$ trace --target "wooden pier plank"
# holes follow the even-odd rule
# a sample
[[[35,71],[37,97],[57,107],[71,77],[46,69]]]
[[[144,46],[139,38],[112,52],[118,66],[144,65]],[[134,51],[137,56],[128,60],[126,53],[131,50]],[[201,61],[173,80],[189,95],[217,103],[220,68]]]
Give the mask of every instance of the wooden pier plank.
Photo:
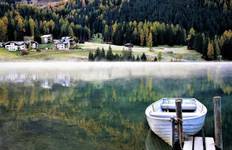
[[[192,147],[193,137],[187,137],[189,138],[185,138],[183,149],[184,150],[192,150]]]
[[[207,150],[215,150],[215,146],[214,139],[211,137],[205,137],[206,149]],[[202,139],[203,141],[202,137],[195,137],[194,142],[194,150],[203,150],[203,143]],[[185,140],[183,150],[192,150],[193,142],[193,137],[189,137],[189,138]]]

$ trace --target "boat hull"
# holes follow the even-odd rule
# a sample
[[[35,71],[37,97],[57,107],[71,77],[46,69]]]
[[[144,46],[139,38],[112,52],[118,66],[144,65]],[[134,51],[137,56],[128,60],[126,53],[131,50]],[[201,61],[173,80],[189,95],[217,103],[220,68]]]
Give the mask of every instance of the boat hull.
[[[167,113],[171,115],[169,115],[165,116],[160,113],[158,113],[155,115],[149,115],[153,108],[154,109],[152,105],[158,106],[161,103],[159,102],[155,102],[147,108],[145,112],[147,121],[151,130],[162,139],[167,143],[172,146],[172,125],[171,118],[176,118],[176,114],[174,113]],[[204,124],[205,119],[207,111],[206,107],[204,105],[197,101],[197,105],[202,108],[202,113],[197,113],[196,115],[190,116],[190,115],[186,113],[185,115],[183,112],[183,129],[184,135],[194,135],[201,130]]]
[[[147,115],[147,119],[149,126],[154,133],[156,134],[167,143],[170,145],[172,145],[172,124],[171,119],[155,119],[148,116]],[[185,135],[193,135],[200,131],[204,124],[205,116],[205,115],[198,118],[188,119],[183,119],[183,131]]]

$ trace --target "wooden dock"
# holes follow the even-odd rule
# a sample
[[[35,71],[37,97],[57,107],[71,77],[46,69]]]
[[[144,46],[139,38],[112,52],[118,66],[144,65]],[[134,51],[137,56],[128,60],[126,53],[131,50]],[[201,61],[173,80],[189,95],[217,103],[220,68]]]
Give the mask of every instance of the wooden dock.
[[[196,137],[190,136],[192,137],[183,138],[183,133],[182,114],[182,108],[181,103],[182,103],[181,99],[177,99],[176,102],[176,113],[177,119],[174,119],[172,122],[172,130],[173,136],[172,134],[173,148],[175,150],[219,150],[223,150],[222,130],[221,103],[221,97],[219,96],[215,96],[214,98],[213,96],[214,116],[214,129],[215,137],[213,139],[213,137],[205,137],[204,128],[203,126],[202,131],[202,137]],[[176,143],[175,136],[175,127],[177,123],[177,137],[178,139]],[[215,138],[215,141],[214,143],[214,139]]]
[[[215,146],[214,139],[211,137],[205,137],[205,149],[204,146],[203,137],[187,137],[189,138],[185,139],[184,143],[183,150],[215,150]]]

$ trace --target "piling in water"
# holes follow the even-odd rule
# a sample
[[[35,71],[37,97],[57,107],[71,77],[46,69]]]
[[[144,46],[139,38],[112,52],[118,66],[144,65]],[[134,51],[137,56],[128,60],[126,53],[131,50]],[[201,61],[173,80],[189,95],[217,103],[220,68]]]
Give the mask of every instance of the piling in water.
[[[214,127],[215,141],[215,145],[217,149],[223,150],[223,146],[222,133],[222,126],[221,111],[221,98],[220,96],[217,96],[213,97],[214,113]]]
[[[175,142],[176,142],[175,139],[175,128],[176,122],[175,118],[171,118],[172,126],[172,146],[174,150]]]
[[[183,122],[182,118],[183,120],[182,115],[182,105],[181,107],[182,103],[182,99],[176,99],[176,112],[177,122],[178,138],[180,148],[182,149],[183,144],[184,140],[183,131]]]

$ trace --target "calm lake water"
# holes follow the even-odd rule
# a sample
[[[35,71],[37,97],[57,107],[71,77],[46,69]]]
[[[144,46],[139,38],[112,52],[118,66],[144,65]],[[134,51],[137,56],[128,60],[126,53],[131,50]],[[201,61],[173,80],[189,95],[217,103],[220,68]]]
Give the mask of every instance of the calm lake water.
[[[93,150],[163,150],[171,148],[150,131],[145,118],[144,112],[147,106],[154,101],[164,97],[194,97],[198,99],[207,106],[208,112],[205,127],[206,136],[213,136],[212,97],[218,95],[222,97],[223,132],[224,148],[227,150],[232,149],[231,137],[232,133],[232,100],[232,63],[103,63],[95,63],[49,62],[45,63],[39,62],[25,62],[17,63],[0,63],[0,150],[7,150]]]

